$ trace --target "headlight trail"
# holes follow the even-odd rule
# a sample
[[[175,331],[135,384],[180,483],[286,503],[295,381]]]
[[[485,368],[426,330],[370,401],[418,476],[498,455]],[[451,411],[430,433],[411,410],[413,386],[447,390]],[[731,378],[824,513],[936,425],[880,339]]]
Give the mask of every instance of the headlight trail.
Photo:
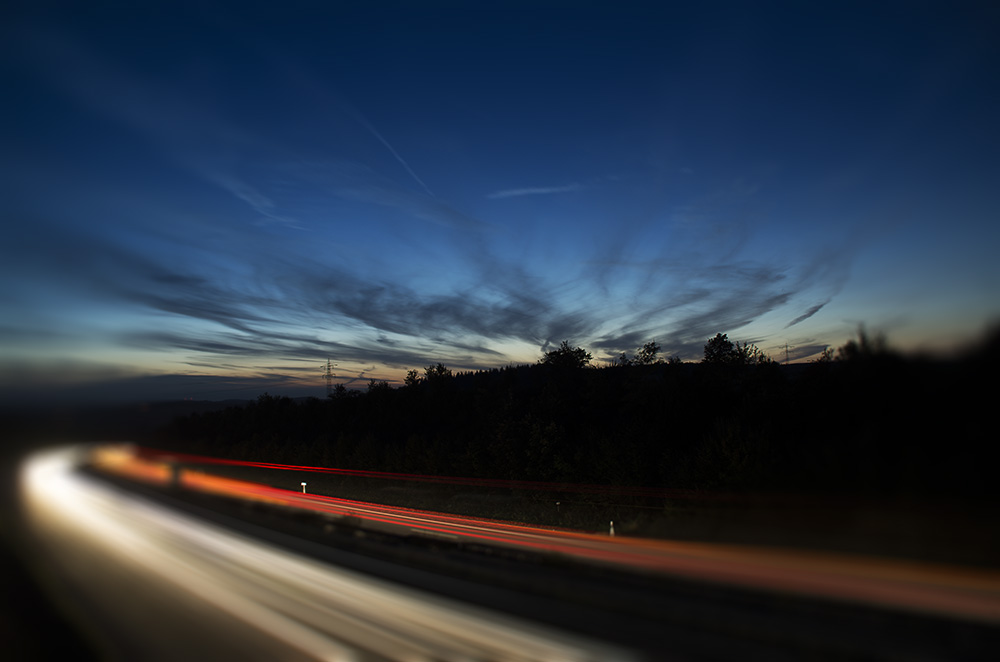
[[[21,491],[28,521],[53,563],[71,565],[78,554],[101,554],[131,578],[149,576],[150,587],[164,582],[245,624],[256,638],[264,635],[285,647],[279,659],[359,660],[629,660],[630,654],[591,639],[521,621],[492,611],[413,590],[287,552],[119,490],[75,470],[86,457],[79,449],[65,449],[32,456],[22,468]],[[130,459],[127,448],[105,448],[94,455],[101,463],[144,480],[163,482],[169,478],[169,468]],[[245,495],[285,503],[288,496],[263,488],[252,490],[247,483]],[[244,493],[231,482],[214,482],[206,476],[193,479],[229,492]],[[253,659],[275,659],[274,648],[249,654]],[[152,658],[170,659],[170,651],[147,651]],[[323,500],[305,501],[315,506],[340,507]],[[156,629],[160,623],[150,622],[143,627]]]

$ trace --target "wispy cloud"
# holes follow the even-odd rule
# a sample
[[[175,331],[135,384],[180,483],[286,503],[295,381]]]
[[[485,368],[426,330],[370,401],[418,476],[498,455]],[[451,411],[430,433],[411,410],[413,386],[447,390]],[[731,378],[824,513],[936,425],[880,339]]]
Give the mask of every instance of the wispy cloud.
[[[261,217],[260,224],[277,223],[295,229],[303,229],[301,222],[296,219],[278,212],[273,201],[249,184],[230,172],[203,164],[193,166],[205,179],[217,185],[248,205]]]
[[[487,228],[486,224],[442,200],[406,189],[368,166],[346,160],[326,160],[328,161],[290,164],[283,168],[283,172],[326,190],[332,195],[343,199],[359,201],[396,209],[421,220],[447,227],[473,230]]]
[[[682,211],[688,222],[649,221],[638,233],[636,224],[592,248],[572,247],[573,259],[561,263],[523,261],[488,241],[492,227],[435,195],[402,156],[360,113],[356,118],[379,143],[377,161],[386,161],[383,147],[407,173],[394,179],[356,155],[283,143],[277,135],[243,131],[226,113],[99,60],[67,46],[48,62],[48,74],[81,102],[133,132],[147,136],[160,152],[239,202],[239,219],[248,207],[264,222],[335,230],[310,233],[311,243],[247,223],[173,224],[157,198],[136,204],[135,217],[164,219],[142,227],[150,235],[133,242],[106,228],[72,237],[34,225],[26,230],[35,247],[18,252],[48,255],[52,289],[97,292],[102,303],[122,305],[124,322],[114,339],[135,349],[179,353],[179,359],[223,366],[253,361],[317,361],[333,356],[360,376],[372,373],[368,366],[419,366],[438,358],[454,367],[482,367],[538,357],[506,356],[492,348],[500,346],[547,348],[565,339],[608,352],[630,350],[655,337],[667,352],[694,357],[711,334],[738,330],[777,310],[797,324],[819,311],[840,290],[851,257],[848,251],[827,251],[797,267],[766,261],[747,252],[751,228],[731,219],[732,197],[749,198],[752,186],[726,192],[729,198],[696,201]],[[594,184],[574,183],[505,189],[487,194],[490,200],[577,193]],[[344,133],[359,133],[356,122],[348,121]],[[31,333],[27,322],[17,332]]]
[[[407,162],[371,123],[358,112],[356,112],[356,119],[383,145],[402,166],[406,171],[424,190],[429,196],[434,197],[434,195],[425,183],[414,171]]]
[[[132,342],[225,356],[280,356],[318,359],[332,354],[345,360],[400,366],[421,365],[436,352],[458,358],[471,367],[503,363],[510,359],[488,348],[491,342],[515,341],[544,349],[566,338],[609,352],[628,350],[656,337],[667,352],[693,357],[711,334],[743,328],[771,312],[781,309],[808,289],[812,274],[786,275],[781,268],[750,263],[679,264],[668,259],[639,266],[652,270],[660,284],[649,292],[636,292],[630,311],[618,316],[614,300],[601,296],[574,303],[560,294],[561,285],[483,252],[479,277],[450,293],[420,291],[393,279],[373,280],[309,259],[294,263],[260,260],[255,281],[281,284],[261,290],[210,285],[180,274],[165,280],[159,268],[146,270],[159,275],[136,280],[127,293],[131,300],[160,311],[222,325],[217,331],[192,334],[179,331],[133,334]],[[328,342],[302,329],[323,328],[355,329],[342,342]],[[598,292],[598,282],[592,277],[577,287]],[[385,342],[387,336],[407,341]]]
[[[790,322],[785,327],[786,329],[800,323],[813,316],[829,303],[830,303],[831,299],[827,299],[827,300],[813,306],[808,309],[807,311]]]
[[[698,228],[685,240],[678,236],[653,259],[635,259],[639,238],[602,247],[575,272],[555,272],[495,255],[487,243],[470,241],[445,247],[444,255],[463,255],[463,280],[433,289],[410,284],[401,274],[372,272],[321,255],[277,251],[268,235],[246,237],[244,230],[220,238],[223,243],[241,242],[241,260],[231,265],[204,265],[187,257],[171,261],[92,236],[65,236],[65,246],[45,244],[53,276],[123,302],[134,312],[151,311],[170,320],[155,328],[140,320],[122,328],[116,339],[120,345],[159,352],[178,351],[191,360],[222,364],[243,360],[319,361],[332,356],[346,366],[415,367],[440,359],[453,368],[469,369],[537,358],[505,355],[492,348],[512,343],[541,350],[567,339],[614,356],[656,338],[666,353],[697,358],[706,339],[718,332],[734,332],[775,311],[787,311],[796,300],[824,295],[823,301],[794,317],[789,327],[815,314],[832,299],[850,263],[847,252],[827,252],[798,266],[764,263],[728,245],[716,248],[717,238],[711,228]],[[29,230],[39,244],[55,234],[37,223]]]
[[[40,73],[76,101],[142,135],[178,165],[232,195],[255,211],[265,223],[275,222],[294,228],[301,228],[300,222],[279,210],[272,199],[238,173],[240,164],[235,154],[262,154],[279,149],[231,120],[218,108],[167,83],[138,75],[122,64],[105,59],[95,51],[70,37],[54,32],[41,34],[29,45]]]
[[[491,193],[486,196],[489,199],[502,199],[522,196],[555,194],[576,192],[583,190],[583,186],[578,183],[571,183],[571,184],[560,186],[538,187],[530,187],[502,190]]]

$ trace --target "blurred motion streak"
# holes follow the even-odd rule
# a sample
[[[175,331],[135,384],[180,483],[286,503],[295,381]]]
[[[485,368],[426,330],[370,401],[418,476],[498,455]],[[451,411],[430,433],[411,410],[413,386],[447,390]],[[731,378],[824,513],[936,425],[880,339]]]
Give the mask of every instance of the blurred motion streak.
[[[416,532],[490,544],[566,555],[578,560],[615,565],[706,581],[961,618],[995,624],[1000,623],[1000,572],[932,563],[811,551],[737,545],[615,537],[537,527],[354,501],[315,494],[307,494],[185,470],[181,476],[181,486],[206,492],[274,503],[335,516],[360,518],[364,526],[405,535]],[[170,456],[150,450],[114,450],[110,456],[100,448],[94,458],[114,458],[99,465],[140,478],[167,475],[163,462],[191,461],[210,463],[241,464],[236,461],[194,456]],[[247,462],[249,466],[335,472],[342,470]]]
[[[221,465],[299,471],[358,477],[468,486],[567,492],[624,496],[639,496],[665,498],[697,498],[703,500],[732,499],[735,495],[720,493],[709,493],[697,490],[653,488],[644,487],[533,481],[412,474],[311,466],[293,465],[238,460],[186,454],[165,454],[154,449],[142,448],[137,451],[143,457],[163,461],[174,461],[192,464]]]
[[[298,556],[128,494],[75,470],[89,460],[104,470],[166,485],[173,470],[168,464],[143,461],[133,456],[128,446],[103,446],[91,452],[80,446],[39,453],[26,460],[21,473],[21,494],[28,519],[50,561],[66,564],[87,548],[104,555],[115,565],[123,565],[168,582],[286,646],[280,659],[363,660],[374,659],[437,660],[480,659],[509,660],[623,660],[631,657],[603,644],[413,590]],[[186,474],[185,486],[290,504],[280,490],[201,475]],[[332,508],[330,500],[315,500],[315,507]],[[92,585],[100,590],[103,579]]]

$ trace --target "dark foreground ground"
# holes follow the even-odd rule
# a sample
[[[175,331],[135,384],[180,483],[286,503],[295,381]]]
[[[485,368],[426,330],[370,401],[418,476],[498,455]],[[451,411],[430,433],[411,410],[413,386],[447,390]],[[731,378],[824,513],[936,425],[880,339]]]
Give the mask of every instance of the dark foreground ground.
[[[620,535],[814,548],[989,567],[995,567],[1000,556],[1000,528],[996,527],[996,494],[977,488],[954,498],[934,484],[922,496],[919,481],[911,480],[903,493],[861,495],[812,489],[801,493],[743,489],[733,498],[626,499],[531,491],[447,487],[246,469],[214,471],[293,490],[305,479],[311,492],[438,511],[603,532],[612,519]],[[629,628],[658,628],[694,649],[714,639],[742,640],[753,622],[749,659],[768,659],[774,646],[794,659],[804,656],[828,659],[916,659],[929,650],[938,659],[985,659],[998,650],[995,631],[965,624],[900,617],[886,612],[840,608],[799,601],[791,604],[738,591],[665,581],[653,586],[646,578],[581,576],[581,570],[549,566],[544,559],[513,559],[483,550],[442,548],[442,542],[361,538],[347,528],[317,538],[315,525],[307,520],[217,501],[187,505],[206,509],[258,531],[307,541],[311,549],[335,549],[348,555],[379,556],[391,564],[447,563],[446,572],[467,573],[476,582],[537,585],[539,576],[566,588],[566,598],[583,610],[609,610],[636,639],[647,635]],[[93,659],[93,647],[39,588],[53,579],[33,562],[31,542],[21,534],[16,507],[16,466],[23,454],[34,447],[66,441],[129,440],[156,446],[163,439],[162,428],[178,416],[206,415],[229,408],[229,416],[244,417],[228,403],[171,403],[113,408],[42,407],[32,412],[7,412],[0,417],[0,567],[4,568],[0,586],[0,631],[11,659]],[[985,485],[992,469],[972,456],[964,458],[976,485]],[[882,639],[886,646],[867,653],[857,638],[839,636],[845,631]],[[982,436],[985,410],[974,409],[976,416],[963,419],[963,426]],[[790,632],[803,632],[806,642],[791,645],[781,637]],[[947,456],[948,440],[937,435],[941,444],[928,448]],[[588,605],[591,595],[618,596]],[[720,448],[715,445],[711,461],[718,463]],[[861,461],[866,447],[853,446]],[[644,617],[634,612],[634,605],[643,605]],[[962,473],[944,474],[952,483]],[[649,619],[648,613],[662,613],[662,619]],[[816,629],[816,621],[834,624]]]

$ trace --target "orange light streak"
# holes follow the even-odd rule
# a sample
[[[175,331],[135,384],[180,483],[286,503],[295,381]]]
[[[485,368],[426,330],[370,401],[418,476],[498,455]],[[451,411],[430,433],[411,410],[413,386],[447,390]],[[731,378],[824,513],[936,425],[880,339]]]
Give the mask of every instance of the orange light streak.
[[[798,551],[761,547],[613,537],[562,529],[546,528],[370,503],[282,489],[249,482],[185,471],[181,481],[184,487],[237,498],[256,500],[341,517],[357,517],[364,526],[399,533],[424,532],[508,547],[560,554],[581,560],[699,580],[837,600],[895,607],[907,610],[950,615],[1000,624],[1000,572],[899,560],[889,560],[813,551]],[[104,457],[103,465],[121,475],[131,472],[142,481],[164,473],[168,465],[116,452]],[[301,471],[309,468],[219,460],[225,464],[243,464]],[[157,457],[157,453],[143,452],[144,458]],[[200,456],[180,456],[185,460],[193,458],[205,462]]]

